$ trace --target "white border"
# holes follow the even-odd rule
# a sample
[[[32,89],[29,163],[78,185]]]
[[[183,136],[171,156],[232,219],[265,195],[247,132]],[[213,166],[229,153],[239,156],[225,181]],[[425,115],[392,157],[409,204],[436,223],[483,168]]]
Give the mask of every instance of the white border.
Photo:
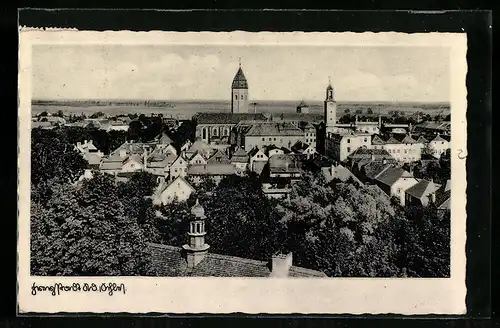
[[[387,33],[275,33],[267,32],[253,33],[237,31],[224,33],[202,32],[130,32],[44,31],[33,29],[21,29],[20,39],[19,94],[19,185],[18,300],[19,312],[86,312],[109,313],[118,312],[141,313],[155,312],[172,313],[230,313],[239,312],[250,313],[357,314],[464,314],[466,310],[465,300],[466,292],[465,280],[466,260],[465,246],[466,240],[466,178],[465,159],[457,156],[466,154],[466,87],[465,80],[467,68],[466,57],[466,35],[449,33],[408,34],[391,32]],[[36,44],[194,44],[268,45],[395,46],[441,46],[450,48],[451,71],[452,147],[452,171],[451,278],[443,279],[309,278],[305,279],[211,278],[178,278],[116,277],[112,278],[30,277],[29,267],[30,245],[29,233],[30,225],[30,161],[31,47]],[[111,297],[104,293],[66,293],[53,297],[48,292],[31,295],[31,285],[35,282],[39,285],[49,285],[59,281],[68,284],[75,282],[111,282],[124,283],[127,288],[127,294],[116,294]]]

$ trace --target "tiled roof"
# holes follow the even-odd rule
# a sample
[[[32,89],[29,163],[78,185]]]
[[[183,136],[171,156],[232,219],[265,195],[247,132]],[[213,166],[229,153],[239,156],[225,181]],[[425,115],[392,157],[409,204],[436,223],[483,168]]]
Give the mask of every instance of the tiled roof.
[[[373,149],[361,147],[359,147],[352,153],[347,157],[353,160],[357,159],[370,158],[372,157],[372,155],[378,158],[392,159],[393,157],[384,149]]]
[[[245,76],[240,66],[233,80],[232,85],[232,89],[248,89],[248,84]]]
[[[90,165],[99,165],[101,162],[101,157],[95,153],[86,153],[84,154],[84,158],[89,164]]]
[[[213,148],[207,143],[203,141],[198,139],[192,144],[188,150],[188,152],[192,153],[199,152],[212,152],[213,150]]]
[[[388,164],[385,164],[381,162],[372,162],[366,165],[365,165],[363,169],[365,173],[365,176],[370,179],[374,179],[385,170],[389,168],[392,165]]]
[[[292,151],[301,153],[307,149],[308,147],[309,149],[309,145],[301,141],[298,141],[291,147]]]
[[[384,143],[389,144],[400,144],[400,141],[399,141],[395,138],[392,136]]]
[[[214,164],[230,164],[231,162],[226,155],[219,150],[218,150],[207,160],[207,164],[209,165]]]
[[[319,122],[324,120],[324,115],[322,114],[308,113],[295,113],[289,112],[291,113],[287,113],[273,114],[272,119],[272,121],[276,122],[289,121],[316,122]]]
[[[271,272],[268,262],[260,261],[225,255],[211,253],[207,253],[202,261],[192,269],[187,267],[186,259],[185,261],[182,248],[164,245],[148,243],[147,246],[151,256],[153,265],[158,271],[158,276],[168,276],[172,277],[176,276],[235,277],[269,277]],[[327,277],[324,273],[318,271],[292,266],[289,272],[289,277]]]
[[[337,165],[337,166],[326,167],[322,168],[322,171],[325,177],[327,182],[331,181],[334,178],[339,179],[344,182],[351,178],[356,182],[360,184],[362,184],[360,180],[348,169],[345,167],[341,165]]]
[[[435,204],[438,209],[450,209],[451,191],[452,190],[447,190],[441,193],[437,193],[436,198],[436,204]]]
[[[231,158],[231,162],[236,163],[244,163],[248,162],[249,158],[249,156],[247,152],[241,147],[239,147],[233,154]]]
[[[119,161],[111,161],[107,159],[103,159],[102,163],[101,161],[100,169],[103,170],[117,170],[121,169],[123,165],[121,160]]]
[[[195,165],[189,165],[187,175],[229,175],[236,174],[237,170],[234,165],[230,164],[217,164]]]
[[[162,193],[170,186],[174,184],[182,181],[184,183],[193,191],[195,191],[195,190],[182,176],[178,176],[178,177],[171,181],[170,182],[166,181],[159,185],[156,192],[158,195]]]
[[[376,177],[376,180],[386,185],[391,186],[397,181],[404,175],[406,171],[401,168],[393,167],[389,167]]]
[[[400,142],[404,144],[413,144],[417,142],[409,135],[405,135],[401,140]]]
[[[246,134],[246,136],[303,136],[303,131],[293,125],[289,123],[280,123],[265,122],[261,123],[257,123],[253,124]]]
[[[428,143],[428,141],[424,136],[420,136],[417,141],[417,143]]]
[[[381,137],[377,135],[373,135],[372,142],[373,145],[381,145],[385,144],[385,142]]]
[[[406,190],[406,193],[418,199],[420,199],[423,197],[435,192],[436,191],[436,187],[433,182],[425,180],[420,180],[420,181],[411,187]]]
[[[430,141],[442,142],[440,141],[448,141],[446,140],[442,137],[440,135],[436,135],[436,137]]]
[[[197,124],[236,124],[242,121],[251,120],[262,121],[266,121],[265,115],[261,113],[235,113],[221,112],[219,113],[197,113],[193,118],[196,120]]]
[[[260,150],[259,148],[255,147],[251,149],[248,153],[249,156],[252,157],[256,155]],[[262,152],[264,153],[263,150]]]

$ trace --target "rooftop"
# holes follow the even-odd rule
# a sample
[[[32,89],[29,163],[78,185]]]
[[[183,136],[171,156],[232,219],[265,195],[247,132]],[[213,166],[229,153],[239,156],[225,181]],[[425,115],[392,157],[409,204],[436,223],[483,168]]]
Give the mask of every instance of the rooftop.
[[[418,199],[420,199],[423,197],[435,192],[436,188],[435,184],[431,181],[424,180],[420,180],[419,182],[406,190],[406,193]]]
[[[303,134],[302,130],[289,123],[282,123],[264,122],[262,123],[257,123],[253,124],[249,130],[247,131],[246,136],[302,136]]]
[[[402,177],[407,177],[411,176],[411,174],[401,168],[397,167],[388,167],[375,178],[378,181],[386,185],[391,186]]]
[[[232,89],[248,89],[248,83],[243,71],[240,66],[233,80],[232,85]]]
[[[168,276],[172,277],[177,276],[232,277],[270,277],[271,271],[268,262],[212,253],[207,253],[204,259],[193,268],[188,268],[184,258],[182,248],[172,246],[148,243],[147,246],[152,258],[153,265],[158,271],[159,276]],[[327,277],[323,272],[292,266],[289,272],[289,277]]]
[[[196,120],[197,124],[236,124],[242,121],[252,120],[257,121],[266,121],[266,116],[261,113],[230,113],[226,112],[212,113],[207,113],[198,113],[192,118]]]

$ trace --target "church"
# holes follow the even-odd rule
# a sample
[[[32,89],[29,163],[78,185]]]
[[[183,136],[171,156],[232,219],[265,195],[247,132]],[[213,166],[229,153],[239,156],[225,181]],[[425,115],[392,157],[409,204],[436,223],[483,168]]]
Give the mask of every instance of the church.
[[[256,121],[263,122],[267,120],[266,116],[261,113],[249,113],[249,87],[248,82],[241,67],[241,62],[231,85],[231,112],[198,113],[192,117],[196,125],[196,138],[204,141],[208,143],[212,143],[229,144],[232,128],[241,121]]]

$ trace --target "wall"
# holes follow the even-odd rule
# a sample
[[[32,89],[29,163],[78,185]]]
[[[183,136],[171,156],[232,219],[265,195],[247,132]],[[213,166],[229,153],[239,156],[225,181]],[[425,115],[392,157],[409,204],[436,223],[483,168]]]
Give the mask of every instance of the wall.
[[[399,180],[394,183],[391,187],[391,196],[395,196],[398,197],[402,206],[405,206],[406,195],[405,193],[407,189],[418,183],[417,179],[413,178],[400,178]]]
[[[232,89],[231,98],[231,103],[232,113],[248,113],[248,97],[249,97],[248,93],[248,89]]]

